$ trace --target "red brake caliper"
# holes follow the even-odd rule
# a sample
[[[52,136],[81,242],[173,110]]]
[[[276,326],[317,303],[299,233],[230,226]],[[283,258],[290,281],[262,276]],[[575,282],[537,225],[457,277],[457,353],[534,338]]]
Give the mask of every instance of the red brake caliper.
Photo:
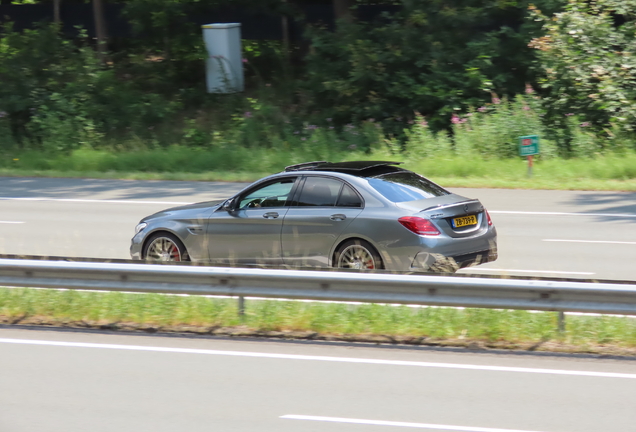
[[[171,256],[173,256],[175,257],[175,261],[180,261],[180,257],[178,248],[174,245],[173,244],[171,252]]]

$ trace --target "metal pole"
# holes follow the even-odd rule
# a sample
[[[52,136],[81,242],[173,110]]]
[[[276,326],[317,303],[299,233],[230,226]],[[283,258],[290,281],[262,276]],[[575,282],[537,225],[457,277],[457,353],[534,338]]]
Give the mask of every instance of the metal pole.
[[[530,155],[528,157],[527,155],[528,165],[528,177],[532,177],[533,158],[533,157],[534,156]]]
[[[239,296],[238,299],[238,314],[242,321],[243,318],[244,320],[245,312],[245,300],[243,296]]]
[[[565,332],[565,312],[561,311],[559,311],[558,314],[558,331],[561,335],[562,334]]]

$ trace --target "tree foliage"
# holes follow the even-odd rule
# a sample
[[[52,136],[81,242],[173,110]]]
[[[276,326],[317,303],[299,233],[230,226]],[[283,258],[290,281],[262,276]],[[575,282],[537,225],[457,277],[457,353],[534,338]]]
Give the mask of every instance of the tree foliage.
[[[545,94],[544,101],[549,113],[549,119],[557,127],[565,123],[568,116],[577,115],[580,121],[595,127],[611,138],[618,131],[633,131],[636,127],[636,0],[570,0],[566,10],[551,16],[533,7],[534,19],[542,23],[545,34],[533,40],[530,45],[538,51],[541,68],[545,75],[541,82]]]
[[[117,76],[113,67],[103,67],[84,32],[79,40],[72,41],[61,37],[57,25],[43,25],[36,29],[16,32],[9,26],[4,28],[0,43],[0,121],[7,122],[15,141],[26,147],[40,148],[47,145],[53,150],[70,150],[83,144],[92,145],[110,131],[144,126],[156,123],[178,107],[178,100],[167,102],[157,95],[144,93],[135,83]]]
[[[452,113],[481,105],[493,96],[513,95],[522,92],[526,83],[534,79],[530,67],[535,55],[527,45],[538,25],[526,19],[528,2],[524,0],[405,0],[400,11],[392,15],[386,14],[374,22],[341,23],[336,33],[317,28],[310,32],[312,48],[307,60],[307,91],[316,107],[330,112],[330,116],[344,122],[359,121],[370,118],[382,119],[390,131],[390,123],[413,120],[416,111],[427,117],[434,130],[447,126]],[[547,9],[558,9],[563,1],[542,1]]]

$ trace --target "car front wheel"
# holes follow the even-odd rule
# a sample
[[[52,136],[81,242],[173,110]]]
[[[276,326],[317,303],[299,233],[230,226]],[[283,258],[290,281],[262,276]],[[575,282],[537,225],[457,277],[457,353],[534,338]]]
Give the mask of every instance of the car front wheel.
[[[189,261],[189,257],[185,247],[181,241],[175,235],[168,233],[162,232],[153,234],[147,241],[143,251],[143,259],[150,261],[174,262]]]

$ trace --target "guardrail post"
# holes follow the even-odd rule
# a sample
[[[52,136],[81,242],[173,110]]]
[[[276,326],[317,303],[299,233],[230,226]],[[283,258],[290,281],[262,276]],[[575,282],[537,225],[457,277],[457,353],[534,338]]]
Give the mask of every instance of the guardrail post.
[[[565,314],[563,311],[559,311],[558,314],[558,332],[562,334],[565,332]]]
[[[238,314],[240,319],[243,320],[245,315],[245,300],[243,296],[239,296],[238,299]]]

